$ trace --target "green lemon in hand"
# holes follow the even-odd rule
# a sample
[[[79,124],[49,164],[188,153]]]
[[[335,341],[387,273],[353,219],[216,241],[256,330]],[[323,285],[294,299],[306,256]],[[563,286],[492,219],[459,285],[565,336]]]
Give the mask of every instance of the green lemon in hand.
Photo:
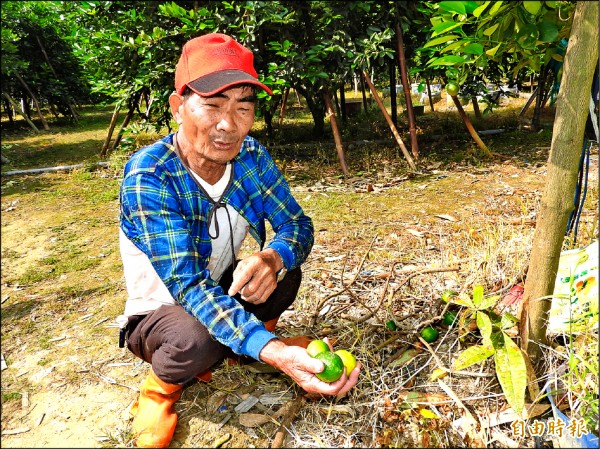
[[[341,349],[334,352],[341,358],[345,368],[346,376],[350,376],[350,374],[354,369],[356,367],[357,363],[356,359],[352,353],[347,350]]]
[[[430,326],[423,328],[420,333],[421,337],[427,342],[430,343],[434,341],[438,338],[439,334],[439,332],[434,328]]]
[[[324,370],[319,373],[315,373],[316,377],[325,382],[331,383],[337,381],[342,375],[345,369],[344,364],[340,356],[331,351],[327,351],[318,353],[314,358],[322,361],[324,365]]]
[[[311,357],[316,357],[317,354],[324,352],[330,352],[330,349],[328,345],[325,341],[321,340],[312,340],[308,345],[306,349],[308,353]]]

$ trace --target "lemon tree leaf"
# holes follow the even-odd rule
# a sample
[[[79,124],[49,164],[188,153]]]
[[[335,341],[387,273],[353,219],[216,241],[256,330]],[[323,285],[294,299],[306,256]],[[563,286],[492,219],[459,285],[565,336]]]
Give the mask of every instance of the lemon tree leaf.
[[[466,12],[465,6],[463,2],[457,1],[443,1],[439,3],[438,4],[439,8],[448,12],[456,13],[461,14],[465,14]]]
[[[445,22],[441,22],[433,26],[432,29],[434,31],[430,37],[434,37],[442,34],[451,30],[459,27],[462,26],[462,22],[446,21]]]
[[[491,36],[496,30],[499,26],[499,24],[497,23],[495,24],[483,31],[483,34],[486,36]]]
[[[483,45],[479,43],[474,42],[465,46],[464,51],[465,53],[472,54],[481,55],[483,52]]]
[[[431,40],[426,43],[423,48],[425,48],[437,45],[452,40],[456,39],[460,37],[459,35],[451,34],[449,35],[441,36],[437,38]]]
[[[493,296],[485,297],[480,301],[478,305],[476,303],[478,311],[479,310],[485,310],[491,308],[496,305],[497,301],[501,298],[498,294]]]
[[[475,17],[479,17],[491,2],[492,1],[486,1],[485,3],[480,6],[476,8],[473,12],[473,14]]]
[[[503,338],[496,348],[494,359],[497,377],[508,403],[517,413],[521,413],[525,400],[525,393],[527,385],[527,372],[526,363],[520,349],[507,334],[502,333]]]
[[[477,346],[472,346],[462,351],[454,361],[452,365],[452,369],[456,371],[461,370],[474,364],[479,363],[493,355],[495,351],[493,346],[489,345],[475,345]]]
[[[472,301],[468,296],[463,296],[461,295],[459,296],[456,295],[449,298],[447,302],[467,307],[475,310],[475,306]]]
[[[492,324],[490,318],[486,313],[477,310],[476,319],[477,325],[481,333],[483,340],[484,344],[492,345],[491,344]]]
[[[501,43],[496,46],[488,50],[486,50],[486,55],[491,56],[489,57],[494,57],[496,53],[502,44]]]
[[[473,288],[473,301],[474,305],[478,308],[484,296],[484,290],[482,285],[475,285]]]
[[[507,312],[506,312],[502,315],[501,322],[501,328],[503,329],[507,329],[512,327],[517,323],[519,322],[519,319],[513,315]]]
[[[428,64],[429,66],[444,65],[454,65],[467,62],[468,61],[464,58],[460,56],[452,55],[449,55],[431,60]]]
[[[540,1],[523,1],[523,7],[531,14],[535,15],[540,11],[541,7],[542,6]]]

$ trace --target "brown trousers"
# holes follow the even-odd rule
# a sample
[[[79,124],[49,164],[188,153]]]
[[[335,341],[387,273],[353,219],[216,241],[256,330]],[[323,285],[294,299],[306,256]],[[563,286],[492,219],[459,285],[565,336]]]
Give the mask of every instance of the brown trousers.
[[[177,384],[184,384],[192,380],[198,374],[221,362],[225,358],[234,354],[232,350],[212,338],[207,329],[195,318],[178,305],[172,306],[165,305],[146,315],[130,315],[126,331],[127,348],[139,358],[151,364],[153,370],[158,377],[168,383]],[[295,300],[302,278],[301,270],[299,267],[288,273],[265,303],[257,305],[246,302],[238,294],[234,297],[248,311],[264,322],[280,316]],[[219,283],[226,292],[231,284],[233,271],[230,267],[223,275]]]

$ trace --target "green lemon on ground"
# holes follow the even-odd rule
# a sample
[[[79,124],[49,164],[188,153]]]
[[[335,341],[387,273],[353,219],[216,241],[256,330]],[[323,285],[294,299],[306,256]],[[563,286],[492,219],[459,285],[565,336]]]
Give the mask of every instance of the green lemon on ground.
[[[312,340],[308,345],[306,349],[308,353],[311,357],[315,357],[318,354],[324,352],[329,352],[330,350],[329,346],[328,345],[325,341],[321,340]]]
[[[395,331],[397,328],[396,323],[392,320],[387,320],[385,324],[386,328],[391,331]]]
[[[449,311],[445,313],[443,317],[443,321],[446,325],[450,326],[454,324],[458,318],[456,313],[452,311]]]
[[[446,91],[449,95],[454,96],[456,96],[459,92],[459,86],[455,83],[451,82],[446,85]]]
[[[434,341],[438,338],[439,334],[439,332],[434,328],[430,326],[423,328],[420,333],[421,337],[427,342],[430,343]]]
[[[316,377],[325,382],[331,383],[337,381],[342,375],[345,369],[344,364],[340,356],[332,352],[328,351],[326,352],[322,352],[317,354],[314,358],[322,361],[324,365],[324,369],[321,373],[316,373]]]
[[[441,297],[442,300],[446,302],[447,302],[453,297],[458,295],[459,294],[455,291],[451,290],[447,290],[445,291],[444,291]]]
[[[352,353],[347,350],[341,349],[333,352],[338,355],[342,360],[343,364],[345,368],[346,376],[350,376],[350,374],[354,369],[356,367],[357,363],[356,359]]]

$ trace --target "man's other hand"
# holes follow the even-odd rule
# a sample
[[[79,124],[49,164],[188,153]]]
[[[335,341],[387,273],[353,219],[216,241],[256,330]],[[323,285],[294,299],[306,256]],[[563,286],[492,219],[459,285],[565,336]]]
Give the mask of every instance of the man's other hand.
[[[253,304],[260,304],[265,302],[276,288],[277,284],[277,272],[284,266],[280,256],[275,250],[270,248],[253,254],[238,263],[233,274],[233,281],[228,291],[228,295],[233,296],[239,292],[243,300]]]

